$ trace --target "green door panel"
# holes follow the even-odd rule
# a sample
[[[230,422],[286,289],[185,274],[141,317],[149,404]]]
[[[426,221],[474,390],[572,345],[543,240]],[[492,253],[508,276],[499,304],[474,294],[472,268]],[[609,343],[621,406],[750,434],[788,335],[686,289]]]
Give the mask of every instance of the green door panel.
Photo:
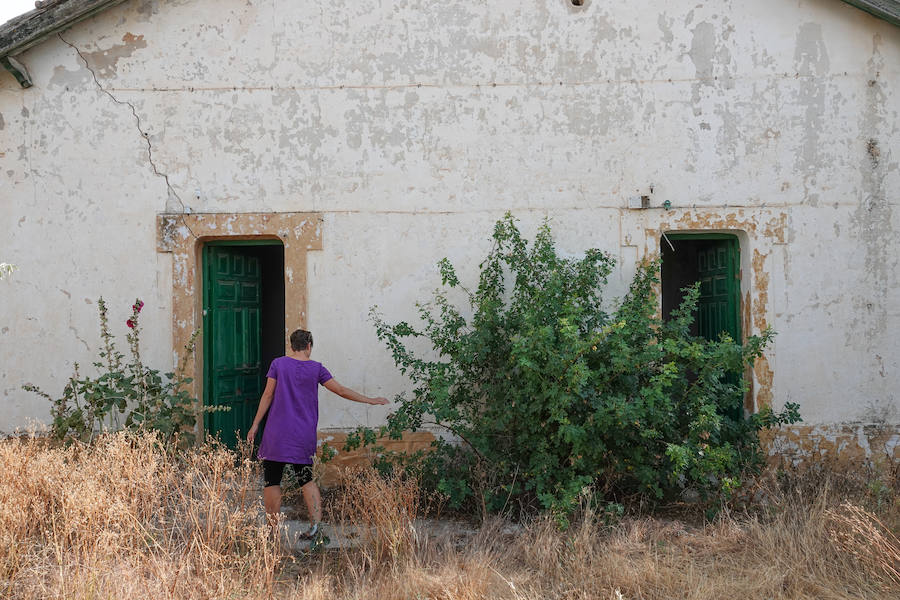
[[[718,340],[721,333],[726,331],[737,342],[741,343],[740,317],[739,247],[736,239],[704,240],[703,247],[698,250],[698,278],[700,282],[700,296],[698,304],[698,327],[700,336],[712,340]]]
[[[700,297],[698,303],[698,331],[700,336],[713,341],[718,340],[722,333],[728,333],[736,343],[741,343],[740,314],[739,248],[737,239],[708,240],[698,252],[698,272],[700,284]],[[741,404],[726,410],[726,414],[733,419],[739,420],[744,412]],[[740,372],[730,372],[725,375],[725,381],[739,386],[742,376]]]
[[[248,255],[239,247],[221,246],[207,246],[204,250],[204,285],[206,370],[205,405],[220,406],[230,409],[207,414],[205,424],[209,434],[218,437],[230,447],[234,448],[251,424],[262,389],[260,340],[261,336],[261,271],[258,257]]]

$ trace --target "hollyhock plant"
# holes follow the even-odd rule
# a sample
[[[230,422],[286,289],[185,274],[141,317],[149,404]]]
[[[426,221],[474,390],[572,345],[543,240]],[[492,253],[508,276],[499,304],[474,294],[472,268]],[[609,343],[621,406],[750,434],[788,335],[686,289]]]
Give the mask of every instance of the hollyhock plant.
[[[127,326],[132,329],[136,329],[138,325],[138,316],[144,305],[143,301],[138,298],[135,301],[132,306],[132,313],[131,317],[126,322]]]
[[[92,364],[100,371],[96,376],[82,375],[77,362],[61,397],[55,398],[33,385],[24,385],[24,389],[38,394],[50,402],[53,419],[51,430],[55,438],[91,441],[104,432],[122,428],[133,429],[149,429],[161,432],[164,440],[182,445],[191,444],[197,431],[197,421],[204,413],[228,410],[217,407],[204,407],[192,396],[189,386],[192,380],[184,369],[190,364],[198,331],[194,332],[185,348],[185,353],[178,361],[179,368],[175,372],[162,373],[145,365],[141,356],[139,314],[145,303],[138,298],[132,305],[132,313],[125,323],[129,329],[126,336],[130,352],[129,358],[116,349],[114,337],[109,328],[107,305],[102,297],[98,301],[100,324],[100,336],[103,342],[98,359]]]

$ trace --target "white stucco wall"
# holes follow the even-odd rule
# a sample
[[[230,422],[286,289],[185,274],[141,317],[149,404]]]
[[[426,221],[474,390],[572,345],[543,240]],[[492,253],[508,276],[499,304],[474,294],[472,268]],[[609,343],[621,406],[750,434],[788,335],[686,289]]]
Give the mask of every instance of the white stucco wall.
[[[686,215],[732,215],[753,223],[782,222],[781,236],[761,230],[746,238],[744,284],[758,317],[779,333],[769,352],[772,403],[799,402],[807,423],[900,421],[897,338],[900,322],[897,150],[900,146],[900,29],[836,0],[598,2],[575,9],[568,0],[460,2],[133,0],[77,25],[62,36],[82,51],[103,87],[121,103],[104,94],[74,50],[56,36],[22,55],[35,86],[23,91],[9,74],[0,71],[0,259],[21,268],[0,286],[0,431],[48,417],[48,405],[19,386],[30,381],[58,394],[74,362],[89,363],[98,345],[95,298],[105,296],[120,334],[133,298],[144,299],[145,359],[164,370],[171,364],[172,256],[156,250],[155,216],[162,212],[316,211],[323,213],[323,250],[309,253],[309,325],[316,335],[316,354],[342,382],[369,394],[392,395],[406,387],[365,317],[375,304],[391,319],[410,318],[413,304],[440,283],[434,263],[446,255],[473,277],[495,220],[510,209],[528,233],[549,216],[562,250],[576,254],[591,246],[610,251],[622,261],[608,292],[620,296],[648,244],[646,231]],[[350,404],[324,392],[321,427],[349,427],[382,419],[387,410]],[[652,210],[626,211],[627,198],[654,185]],[[152,166],[132,106],[152,147]],[[180,202],[153,169],[166,175]]]

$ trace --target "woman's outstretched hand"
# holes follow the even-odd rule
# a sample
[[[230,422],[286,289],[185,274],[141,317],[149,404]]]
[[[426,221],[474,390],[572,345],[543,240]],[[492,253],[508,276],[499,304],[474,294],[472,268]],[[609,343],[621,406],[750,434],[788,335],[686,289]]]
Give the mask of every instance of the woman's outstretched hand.
[[[369,404],[376,405],[385,405],[389,403],[389,402],[386,398],[382,397],[370,397],[369,400]]]

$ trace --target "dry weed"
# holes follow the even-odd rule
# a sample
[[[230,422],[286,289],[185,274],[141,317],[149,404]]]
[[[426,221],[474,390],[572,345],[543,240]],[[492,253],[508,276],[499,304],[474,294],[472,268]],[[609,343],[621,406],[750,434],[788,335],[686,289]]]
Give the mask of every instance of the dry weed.
[[[42,440],[30,438],[9,439],[0,444],[0,470],[6,474],[0,481],[0,584],[6,598],[93,598],[97,597],[208,598],[247,590],[272,591],[281,551],[260,515],[253,464],[246,460],[236,462],[234,454],[216,445],[174,456],[153,435],[115,434],[104,436],[92,445],[49,446]]]
[[[216,445],[173,455],[152,436],[114,434],[90,446],[56,447],[34,437],[0,441],[0,597],[18,600],[127,598],[196,599],[264,597],[289,600],[360,599],[511,600],[790,599],[891,599],[900,597],[900,546],[896,537],[897,503],[880,482],[873,497],[868,484],[848,482],[846,474],[817,473],[814,480],[771,478],[758,490],[766,501],[752,513],[725,514],[705,526],[651,517],[627,518],[611,526],[587,504],[566,532],[547,517],[516,525],[490,517],[478,529],[428,527],[420,517],[426,503],[414,481],[399,474],[385,478],[368,469],[348,473],[331,513],[339,515],[337,526],[357,535],[356,546],[313,555],[288,553],[270,534],[261,506],[258,475],[252,462]]]
[[[896,585],[900,585],[900,541],[876,516],[862,508],[849,502],[844,502],[839,509],[828,509],[825,514],[830,520],[827,529],[832,540],[844,551],[856,558],[861,568],[866,569],[873,577],[883,576]]]
[[[359,539],[353,553],[365,563],[364,568],[376,570],[386,565],[393,567],[412,556],[417,549],[418,535],[415,522],[421,508],[421,496],[418,482],[400,471],[384,477],[372,468],[352,468],[342,473],[341,482],[342,493],[338,494],[333,512],[337,515],[339,528],[344,536]]]

